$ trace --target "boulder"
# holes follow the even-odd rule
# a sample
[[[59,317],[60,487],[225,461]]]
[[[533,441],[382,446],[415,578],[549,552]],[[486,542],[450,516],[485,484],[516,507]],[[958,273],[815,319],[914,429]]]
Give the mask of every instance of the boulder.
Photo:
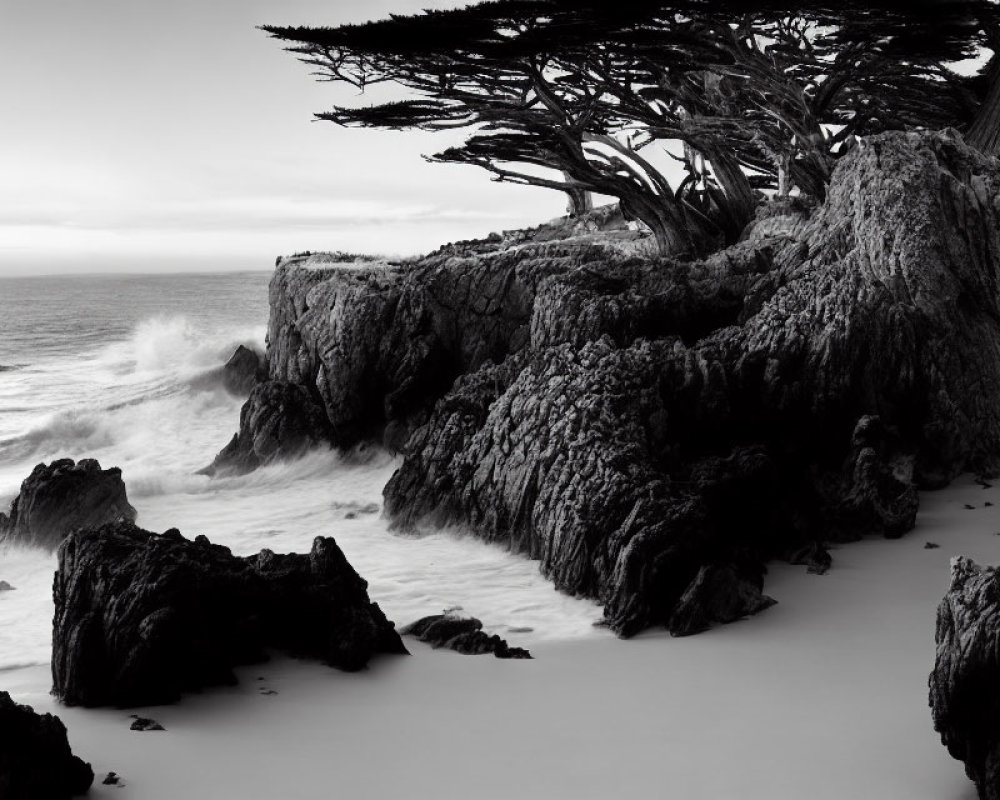
[[[164,731],[166,730],[160,723],[153,719],[143,717],[136,715],[132,715],[133,721],[130,725],[130,730],[142,732],[155,731]]]
[[[478,655],[491,653],[496,657],[502,659],[531,659],[530,653],[526,649],[509,646],[507,642],[497,635],[490,635],[482,630],[482,621],[472,617],[464,617],[447,612],[443,614],[424,617],[405,627],[399,632],[403,635],[410,635],[437,648],[447,648],[463,654]]]
[[[30,706],[16,704],[6,692],[0,692],[0,796],[5,800],[63,800],[86,793],[92,784],[94,776],[91,766],[72,753],[67,737],[66,728],[58,717],[48,714],[37,714]]]
[[[263,381],[255,385],[241,411],[241,429],[203,472],[210,475],[221,473],[243,474],[276,460],[297,458],[314,446],[330,440],[329,427],[321,407],[305,388],[297,384],[281,381]]]
[[[790,564],[807,566],[807,573],[821,575],[826,574],[832,566],[832,556],[821,542],[811,542],[798,548],[794,549],[787,554],[787,560]]]
[[[136,510],[129,504],[119,468],[102,469],[95,459],[82,459],[77,463],[70,459],[60,459],[48,464],[39,464],[22,483],[19,495],[13,501],[9,516],[0,515],[0,538],[13,542],[55,549],[70,531],[82,527],[92,527],[111,522],[136,520]]]
[[[235,683],[234,666],[264,660],[267,648],[318,659],[343,670],[361,670],[376,653],[406,653],[392,625],[367,594],[365,581],[354,571],[332,538],[317,537],[309,554],[276,554],[268,550],[246,557],[235,557],[228,548],[210,543],[203,535],[190,542],[173,528],[161,535],[145,531],[128,522],[72,532],[58,551],[58,569],[55,576],[52,668],[55,694],[69,705],[128,707],[175,701],[183,692],[206,686]]]
[[[244,345],[239,345],[223,368],[223,384],[227,391],[237,396],[246,397],[258,382],[266,379],[267,373],[264,355]]]
[[[981,567],[966,557],[956,557],[951,560],[951,584],[937,611],[935,639],[936,645],[935,663],[929,679],[931,708],[935,728],[951,755],[965,764],[966,773],[976,785],[981,800],[1000,800],[1000,571],[994,568]]]
[[[762,594],[763,579],[762,570],[742,569],[735,565],[703,565],[676,604],[667,626],[673,636],[685,636],[701,632],[719,624],[729,623],[755,614],[775,604],[775,599]]]

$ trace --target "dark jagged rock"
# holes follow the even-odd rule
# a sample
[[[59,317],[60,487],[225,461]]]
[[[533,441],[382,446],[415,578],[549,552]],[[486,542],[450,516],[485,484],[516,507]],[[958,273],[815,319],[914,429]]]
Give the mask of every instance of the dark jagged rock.
[[[59,459],[47,465],[40,463],[22,483],[19,495],[13,501],[9,517],[0,514],[0,538],[9,541],[55,549],[70,531],[76,528],[97,526],[110,522],[136,520],[136,511],[128,502],[120,468],[102,469],[95,459],[83,459],[76,463],[70,459]]]
[[[683,636],[698,633],[720,623],[729,623],[757,613],[775,604],[774,599],[762,594],[763,578],[762,569],[754,571],[732,565],[704,565],[698,572],[676,604],[667,626],[674,636]]]
[[[789,553],[787,559],[790,564],[807,566],[807,573],[822,575],[827,573],[832,565],[832,558],[829,552],[821,542],[811,542]]]
[[[831,533],[842,542],[874,534],[883,535],[887,538],[898,538],[914,527],[919,504],[916,486],[912,483],[912,465],[908,463],[900,464],[892,455],[901,449],[885,429],[879,416],[866,415],[859,420],[852,435],[851,452],[841,476],[845,478],[835,495],[828,513]]]
[[[526,649],[509,646],[507,642],[497,635],[490,635],[482,630],[482,622],[476,618],[460,616],[450,613],[425,617],[401,629],[401,635],[410,635],[437,648],[447,648],[463,654],[478,655],[491,653],[500,659],[531,659],[530,653]]]
[[[102,781],[102,785],[124,785],[121,780],[121,778],[116,772],[110,771],[112,772],[108,772]]]
[[[590,314],[587,330],[603,326],[620,330],[621,338],[670,331],[693,337],[710,326],[734,320],[742,308],[741,297],[750,279],[773,264],[770,245],[740,245],[739,252],[690,269],[664,270],[661,265],[636,266],[636,259],[604,244],[553,242],[529,243],[515,249],[434,253],[411,265],[333,268],[297,258],[282,262],[271,281],[267,363],[271,380],[298,385],[321,406],[326,422],[314,428],[317,435],[342,448],[366,439],[379,440],[391,450],[401,450],[413,430],[426,422],[434,406],[458,376],[522,350],[548,325],[566,329],[571,309],[553,319],[539,317],[537,293],[551,294],[550,306],[560,303],[566,295],[556,279],[561,276],[590,297],[605,297],[609,287],[626,287],[635,309],[610,298],[608,306]],[[244,412],[236,442],[253,442],[266,418]],[[230,444],[217,458],[218,467],[241,459],[248,448]]]
[[[247,396],[257,383],[267,378],[267,372],[265,360],[263,355],[244,345],[239,345],[223,368],[223,384],[227,391],[238,396]]]
[[[808,220],[779,228],[771,239],[751,232],[738,248],[686,268],[687,280],[717,320],[706,330],[671,315],[647,310],[654,301],[669,309],[675,300],[650,299],[642,266],[610,270],[606,280],[553,274],[535,292],[529,344],[499,365],[487,364],[459,378],[410,440],[402,467],[385,488],[385,510],[399,527],[427,521],[466,524],[486,539],[502,541],[536,559],[559,588],[601,599],[612,628],[625,636],[656,623],[671,626],[679,602],[703,585],[710,565],[759,563],[811,544],[873,534],[894,537],[913,527],[917,506],[916,485],[940,485],[964,470],[992,471],[1000,446],[1000,281],[1000,211],[991,200],[1000,190],[1000,169],[948,132],[937,134],[892,133],[870,139],[838,166],[826,203]]]
[[[282,555],[266,550],[250,557],[234,557],[228,548],[210,543],[203,535],[190,542],[173,528],[159,536],[127,523],[73,532],[59,549],[59,566],[54,579],[53,690],[66,704],[132,706],[172,702],[183,692],[206,686],[235,682],[233,666],[264,660],[266,647],[319,659],[344,670],[361,670],[376,653],[406,653],[400,639],[377,605],[369,601],[366,582],[354,571],[332,538],[315,538],[311,553]]]
[[[72,754],[65,727],[59,718],[50,714],[36,714],[31,707],[14,703],[7,692],[0,692],[0,796],[5,800],[64,800],[87,792],[92,784],[94,775],[90,765]]]
[[[282,381],[264,381],[255,385],[241,411],[241,429],[204,472],[210,475],[220,472],[240,474],[249,472],[264,464],[280,459],[295,458],[317,444],[329,441],[328,426],[321,407],[303,386]]]
[[[924,549],[937,549],[941,546],[936,543],[928,541],[924,545]]]
[[[996,569],[980,567],[968,558],[958,556],[951,561],[951,584],[937,611],[935,664],[929,680],[931,706],[935,729],[953,757],[964,762],[967,775],[975,782],[981,800],[1000,800],[1000,575]]]
[[[738,244],[695,263],[643,258],[619,240],[492,241],[444,249],[411,264],[363,269],[308,269],[309,259],[282,262],[272,279],[268,358],[271,379],[299,386],[322,409],[327,439],[340,447],[379,437],[405,452],[403,464],[386,488],[384,508],[396,526],[454,522],[530,556],[560,589],[601,600],[610,627],[625,636],[652,625],[675,626],[678,633],[762,607],[756,575],[763,562],[821,544],[871,535],[899,536],[914,525],[917,486],[941,486],[965,470],[994,475],[1000,465],[1000,273],[1000,171],[996,162],[965,146],[957,133],[888,133],[865,140],[838,164],[824,205],[778,204],[759,213]],[[238,440],[252,442],[260,426],[245,413]],[[703,610],[675,617],[682,600]]]

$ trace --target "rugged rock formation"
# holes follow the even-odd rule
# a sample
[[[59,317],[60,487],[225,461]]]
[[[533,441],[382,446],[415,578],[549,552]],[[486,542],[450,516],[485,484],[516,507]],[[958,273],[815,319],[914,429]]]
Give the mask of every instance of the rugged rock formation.
[[[509,646],[507,642],[497,635],[490,635],[482,630],[482,622],[476,618],[459,616],[453,613],[447,613],[425,617],[405,627],[399,632],[403,635],[410,635],[437,648],[444,647],[463,654],[478,655],[491,653],[500,659],[531,659],[530,653],[526,649]]]
[[[244,345],[239,345],[223,368],[223,386],[231,393],[238,396],[247,396],[257,382],[267,379],[267,372],[265,359],[263,355]]]
[[[211,475],[221,472],[239,474],[249,472],[260,466],[276,459],[297,457],[314,445],[329,441],[329,426],[321,408],[303,386],[289,382],[268,380],[256,384],[241,411],[240,430],[203,473]]]
[[[183,692],[210,685],[234,683],[233,666],[264,660],[266,647],[321,660],[343,670],[361,670],[376,653],[406,653],[400,639],[377,605],[369,601],[365,582],[352,568],[332,538],[316,538],[310,553],[282,555],[266,550],[244,559],[199,535],[192,543],[174,529],[159,535],[122,523],[73,532],[59,549],[59,567],[54,579],[53,690],[66,704],[131,706],[172,702]]]
[[[153,719],[132,714],[133,722],[129,725],[130,730],[139,732],[162,731],[166,730],[160,723]]]
[[[530,241],[510,246],[500,237],[478,247],[447,248],[409,266],[319,271],[293,259],[280,265],[271,284],[270,378],[297,385],[321,407],[330,441],[338,446],[381,435],[395,445],[406,440],[404,464],[385,489],[385,509],[398,526],[455,522],[539,560],[558,587],[602,600],[609,625],[623,636],[657,624],[682,634],[765,607],[759,578],[764,561],[864,535],[899,536],[914,525],[917,485],[941,485],[963,470],[994,471],[1000,451],[1000,203],[1000,169],[948,131],[934,134],[888,133],[865,141],[839,165],[823,207],[779,203],[761,213],[737,245],[696,263],[649,260],[614,241]],[[256,429],[243,424],[240,439],[252,440]]]
[[[0,796],[6,800],[64,800],[87,792],[93,782],[94,774],[89,764],[73,755],[68,742],[66,729],[60,719],[50,714],[36,714],[31,707],[16,704],[6,692],[0,692]]]
[[[705,566],[742,576],[751,565],[811,543],[877,533],[894,537],[913,526],[917,500],[911,478],[937,485],[965,469],[993,469],[1000,447],[1000,299],[996,290],[1000,248],[996,197],[1000,170],[946,132],[927,136],[889,134],[870,140],[840,165],[825,205],[794,235],[768,240],[751,233],[735,252],[758,248],[760,271],[727,269],[756,262],[725,251],[702,263],[680,267],[689,275],[729,275],[703,283],[738,308],[730,323],[707,333],[675,326],[635,330],[649,294],[612,286],[586,297],[577,277],[551,276],[535,297],[530,345],[514,357],[461,378],[409,442],[406,460],[386,489],[386,511],[403,526],[426,520],[469,524],[484,537],[505,542],[537,559],[559,587],[602,599],[610,626],[625,636],[655,623],[688,633],[675,614],[699,587],[731,585],[729,581],[706,581]],[[734,272],[745,274],[741,297]]]
[[[446,392],[456,377],[527,346],[535,292],[543,278],[588,264],[599,274],[609,261],[627,262],[623,254],[600,245],[551,242],[481,253],[474,248],[461,248],[464,257],[445,250],[412,265],[383,265],[367,268],[313,266],[318,257],[288,259],[280,263],[271,282],[267,361],[270,381],[300,387],[322,412],[325,420],[313,429],[317,437],[345,448],[365,439],[381,440],[392,449],[400,449],[412,431],[426,421],[436,400]],[[262,411],[261,399],[252,397],[242,411],[239,435],[218,456],[214,467],[253,468],[244,458],[271,417]],[[298,445],[293,441],[288,449],[278,430],[277,447],[264,454],[255,453],[257,464]]]
[[[0,513],[0,539],[55,549],[70,531],[79,527],[92,527],[120,520],[135,521],[136,511],[128,502],[120,468],[102,469],[95,459],[83,459],[77,463],[70,459],[60,459],[48,465],[38,464],[22,484],[20,494],[13,500],[9,517]]]
[[[1000,572],[993,568],[982,568],[967,558],[957,557],[951,563],[951,586],[937,610],[935,666],[930,676],[930,701],[935,727],[952,756],[964,762],[968,776],[974,781],[982,800],[1000,800]]]
[[[832,566],[832,556],[821,542],[811,542],[786,554],[785,558],[790,564],[807,566],[807,573],[825,575]]]

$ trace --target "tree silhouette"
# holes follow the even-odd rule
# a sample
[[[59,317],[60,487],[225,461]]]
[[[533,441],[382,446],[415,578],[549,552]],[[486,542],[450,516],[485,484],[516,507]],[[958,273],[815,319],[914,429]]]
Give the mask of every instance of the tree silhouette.
[[[335,28],[264,26],[323,80],[345,82],[363,91],[374,84],[394,84],[405,97],[369,106],[335,108],[315,116],[346,126],[431,130],[467,129],[467,141],[429,157],[435,161],[472,164],[488,170],[495,179],[565,191],[577,212],[584,210],[591,191],[617,197],[625,214],[649,226],[662,253],[696,255],[739,236],[766,190],[785,195],[796,190],[822,199],[835,160],[849,150],[856,137],[890,129],[968,127],[970,140],[991,153],[1000,143],[1000,67],[995,58],[980,75],[962,76],[948,65],[973,56],[997,39],[997,6],[993,0],[926,0],[909,3],[809,0],[804,2],[676,0],[626,3],[611,9],[603,3],[562,0],[495,0],[454,10],[436,11]],[[654,143],[669,148],[686,173],[674,186],[642,151]]]

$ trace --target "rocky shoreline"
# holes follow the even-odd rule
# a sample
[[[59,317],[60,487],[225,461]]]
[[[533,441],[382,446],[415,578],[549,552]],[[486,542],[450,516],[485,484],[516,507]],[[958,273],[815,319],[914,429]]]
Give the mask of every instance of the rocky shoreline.
[[[536,560],[556,588],[603,603],[605,623],[622,638],[656,627],[682,637],[759,613],[776,602],[764,591],[768,564],[779,559],[822,575],[831,568],[830,546],[870,536],[898,538],[915,526],[919,489],[942,487],[962,472],[993,475],[1000,464],[1000,208],[1000,167],[948,132],[873,136],[838,165],[825,204],[777,203],[765,207],[737,245],[698,262],[675,262],[641,255],[641,237],[598,237],[544,226],[532,235],[456,244],[411,263],[325,266],[326,256],[308,255],[279,262],[270,289],[271,311],[266,358],[241,347],[223,370],[227,390],[245,396],[239,431],[206,472],[243,473],[321,445],[345,449],[372,442],[402,453],[401,465],[384,488],[385,512],[398,531],[453,524]],[[272,649],[354,671],[376,655],[408,652],[333,538],[317,536],[308,554],[238,556],[202,536],[189,540],[173,529],[158,534],[138,528],[118,469],[65,459],[36,467],[0,524],[2,539],[58,551],[52,661],[53,692],[65,705],[130,707],[173,702],[186,692],[234,682],[237,666],[260,663]],[[962,558],[953,563],[952,586],[938,610],[937,661],[930,682],[935,727],[985,799],[995,798],[999,772],[990,677],[996,670],[996,573]],[[419,620],[400,633],[455,652],[527,660],[532,654],[482,630],[481,621],[448,612]],[[69,763],[74,779],[51,796],[80,791],[93,773],[70,753],[57,719],[42,737]],[[5,730],[30,713],[0,694]],[[16,766],[5,765],[0,779],[19,780]],[[138,718],[141,730],[163,730],[155,720]]]
[[[769,605],[761,590],[767,561],[823,552],[823,544],[866,535],[899,536],[914,525],[917,487],[942,486],[963,470],[993,472],[1000,447],[1000,329],[996,296],[1000,244],[994,195],[1000,183],[997,166],[948,131],[931,134],[890,133],[872,138],[839,165],[823,206],[767,205],[738,245],[698,262],[675,262],[640,256],[634,242],[585,236],[497,239],[448,248],[409,264],[325,268],[321,256],[282,260],[271,282],[266,382],[257,385],[243,411],[240,431],[213,467],[241,471],[321,441],[341,448],[372,440],[403,451],[403,465],[385,488],[386,510],[397,527],[453,523],[536,559],[558,588],[604,602],[607,623],[622,636],[662,624],[680,635],[750,614]]]

